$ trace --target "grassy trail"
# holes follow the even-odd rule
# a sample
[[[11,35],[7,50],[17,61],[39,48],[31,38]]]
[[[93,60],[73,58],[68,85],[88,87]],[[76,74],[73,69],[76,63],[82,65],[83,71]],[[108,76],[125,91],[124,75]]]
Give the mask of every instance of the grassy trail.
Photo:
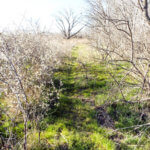
[[[79,50],[81,50],[81,46],[78,46],[73,49],[71,57],[64,58],[64,63],[55,73],[55,84],[59,89],[60,83],[60,79],[63,84],[63,89],[60,96],[59,104],[56,111],[51,116],[46,119],[47,123],[49,124],[45,131],[42,132],[41,137],[42,139],[46,139],[47,141],[51,145],[50,149],[67,150],[120,150],[131,150],[135,148],[126,146],[128,145],[137,142],[134,136],[134,134],[129,137],[130,139],[125,142],[125,137],[130,136],[125,132],[115,134],[113,129],[107,128],[98,124],[96,116],[96,107],[101,105],[105,103],[108,98],[109,91],[113,84],[113,80],[108,73],[106,66],[106,64],[102,63],[101,64],[92,62],[93,61],[85,62],[80,60]],[[114,108],[108,108],[108,111],[114,120],[116,119],[115,123],[115,127],[123,127],[135,124],[139,115],[138,113],[133,110],[132,106],[124,106],[119,103],[117,107],[118,111],[118,114],[116,113]],[[116,68],[115,72],[119,79],[122,73],[121,68]],[[130,93],[128,97],[130,98]],[[132,115],[128,114],[131,113]]]
[[[71,150],[115,150],[115,143],[109,139],[109,130],[99,126],[97,122],[96,115],[95,107],[96,107],[94,95],[99,95],[96,93],[102,93],[106,92],[107,88],[107,77],[103,66],[99,67],[93,63],[85,64],[78,60],[78,53],[79,47],[74,47],[71,58],[64,58],[64,64],[59,68],[55,74],[55,84],[61,80],[63,84],[63,88],[62,92],[60,96],[60,102],[59,106],[57,110],[49,120],[50,125],[51,124],[43,134],[46,139],[57,149],[65,149],[66,144],[67,148]],[[102,74],[99,77],[98,74]],[[111,133],[111,128],[110,131]]]

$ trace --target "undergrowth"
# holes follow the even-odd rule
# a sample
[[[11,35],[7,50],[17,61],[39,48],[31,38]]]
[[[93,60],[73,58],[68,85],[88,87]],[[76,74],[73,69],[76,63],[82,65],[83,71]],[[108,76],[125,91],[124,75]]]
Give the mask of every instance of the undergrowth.
[[[41,133],[41,139],[46,139],[47,143],[49,143],[49,149],[64,150],[68,149],[71,150],[114,150],[118,149],[123,150],[142,149],[144,144],[144,148],[148,150],[148,140],[145,140],[148,135],[143,135],[138,138],[137,133],[144,128],[135,131],[131,128],[119,130],[115,132],[113,129],[109,129],[102,126],[98,125],[96,117],[96,112],[95,107],[103,105],[110,100],[113,101],[117,99],[117,98],[122,99],[122,96],[119,91],[115,91],[114,95],[108,96],[110,91],[115,84],[108,71],[114,74],[118,81],[120,80],[124,73],[122,67],[115,66],[107,67],[106,62],[101,62],[93,63],[92,61],[86,62],[82,62],[82,60],[78,59],[79,55],[78,54],[80,50],[83,50],[84,46],[79,46],[74,48],[72,53],[72,57],[68,58],[64,58],[64,63],[55,73],[55,81],[56,87],[60,80],[63,82],[62,90],[60,97],[59,104],[53,111],[52,109],[51,115],[44,120],[48,125],[46,129]],[[140,119],[140,109],[143,107],[138,104],[136,105],[117,103],[118,104],[109,105],[106,110],[113,119],[115,123],[115,128],[118,129],[136,125],[137,124],[141,124],[146,122],[146,118],[141,120]],[[122,87],[122,89],[126,89],[128,87],[127,85],[131,85],[129,89],[126,93],[126,99],[130,100],[131,96],[135,96],[137,89],[132,87],[133,81],[126,79],[126,86]],[[120,64],[124,66],[129,64]]]
[[[118,100],[123,98],[119,90],[115,88],[115,84],[114,80],[110,75],[111,72],[119,82],[123,76],[124,72],[122,66],[129,67],[129,64],[121,64],[118,66],[113,66],[108,65],[106,61],[93,62],[92,60],[86,61],[82,61],[81,56],[79,58],[79,51],[83,51],[85,47],[81,45],[73,48],[72,52],[72,56],[64,58],[64,63],[55,71],[54,78],[54,83],[56,88],[60,88],[60,80],[62,83],[62,90],[60,95],[59,102],[55,106],[41,122],[42,128],[40,135],[40,142],[39,139],[39,134],[36,129],[30,133],[28,140],[28,145],[29,149],[34,150],[136,150],[134,149],[141,150],[143,149],[148,150],[150,146],[148,137],[149,133],[148,129],[145,127],[138,128],[134,131],[133,128],[125,128],[135,126],[138,124],[143,124],[147,122],[147,116],[141,116],[141,109],[144,107],[140,104],[135,104],[125,103],[119,102],[111,104],[106,107],[107,112],[113,120],[115,125],[115,129],[110,129],[103,126],[99,125],[97,121],[96,114],[97,113],[95,108],[103,106],[108,102]],[[125,80],[126,84],[121,87],[123,91],[127,101],[131,99],[131,97],[135,96],[139,89],[136,88],[136,81],[126,78]],[[21,133],[23,132],[22,123],[18,126],[13,129],[21,138]],[[0,129],[0,131],[5,129],[3,125]]]

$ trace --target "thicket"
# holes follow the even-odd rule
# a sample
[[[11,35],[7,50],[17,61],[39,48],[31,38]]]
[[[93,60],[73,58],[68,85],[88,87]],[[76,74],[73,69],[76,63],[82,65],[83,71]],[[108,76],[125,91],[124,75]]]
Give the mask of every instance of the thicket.
[[[62,39],[58,36],[49,35],[42,33],[25,33],[22,32],[18,33],[2,33],[0,36],[0,101],[1,124],[0,141],[0,147],[6,149],[11,148],[20,149],[27,149],[28,137],[32,130],[35,129],[39,132],[39,143],[40,141],[40,133],[42,129],[42,119],[49,114],[51,108],[58,104],[60,89],[61,91],[61,82],[56,86],[53,80],[53,75],[58,66],[62,63],[61,60],[62,57],[69,54],[68,52],[74,44],[70,42],[66,44],[66,41]]]

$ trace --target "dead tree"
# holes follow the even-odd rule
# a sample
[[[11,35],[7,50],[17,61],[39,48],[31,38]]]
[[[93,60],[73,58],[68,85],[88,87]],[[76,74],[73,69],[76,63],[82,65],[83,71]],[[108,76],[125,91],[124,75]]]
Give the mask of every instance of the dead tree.
[[[80,15],[74,13],[70,8],[69,10],[65,10],[59,13],[60,14],[56,16],[56,23],[58,28],[63,35],[66,39],[69,39],[77,35],[84,27],[84,25],[82,25],[82,21],[83,17],[82,14],[78,14]]]

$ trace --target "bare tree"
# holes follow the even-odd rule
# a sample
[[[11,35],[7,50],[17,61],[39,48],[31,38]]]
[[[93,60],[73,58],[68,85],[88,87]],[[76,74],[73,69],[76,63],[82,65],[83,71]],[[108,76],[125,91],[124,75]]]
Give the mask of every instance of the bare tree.
[[[128,1],[124,0],[87,0],[89,4],[90,8],[88,11],[88,17],[90,24],[89,24],[92,35],[92,44],[98,52],[104,56],[100,61],[105,61],[110,71],[107,71],[110,75],[114,82],[110,90],[107,103],[116,103],[122,101],[126,104],[130,102],[131,104],[138,103],[143,104],[149,103],[150,99],[150,42],[149,38],[150,32],[149,33],[150,27],[149,0],[132,0]],[[140,133],[139,140],[141,135],[146,132],[150,125],[150,119],[146,119],[147,123],[143,124],[137,123],[139,124],[125,128],[136,128],[147,127],[147,129]],[[117,73],[112,70],[116,67],[119,67],[123,69],[124,75],[120,78],[117,77]],[[127,97],[129,92],[131,92],[133,89],[136,90],[136,94],[134,94],[129,98]],[[144,113],[143,107],[140,111],[142,112],[141,117]],[[118,92],[122,97],[116,96]],[[129,82],[126,80],[132,80]]]
[[[82,21],[83,17],[82,14],[75,14],[73,10],[69,9],[70,10],[65,10],[59,13],[60,14],[56,16],[56,21],[58,29],[59,29],[65,38],[69,39],[77,35],[84,27],[83,23],[82,25]]]
[[[56,42],[56,39],[41,33],[26,33],[22,32],[17,34],[13,33],[1,34],[0,39],[0,88],[1,86],[0,97],[1,95],[1,90],[4,94],[3,100],[6,105],[7,111],[0,108],[0,114],[2,110],[8,117],[10,123],[7,134],[7,137],[0,135],[0,142],[4,141],[2,145],[5,148],[14,147],[15,150],[19,145],[20,149],[28,150],[28,138],[31,133],[28,129],[28,123],[30,122],[32,128],[36,128],[39,133],[39,143],[40,141],[40,133],[41,129],[40,125],[43,118],[51,108],[52,103],[54,106],[58,100],[59,93],[59,89],[55,88],[53,81],[53,75],[55,67],[61,63],[61,59],[57,59],[58,57],[60,47],[63,48],[63,45],[57,46],[54,45],[62,42]],[[20,123],[24,124],[23,132],[23,137],[18,139],[16,133],[14,133],[14,126],[19,116],[20,120]],[[53,41],[51,44],[46,41]],[[55,40],[55,44],[53,38]],[[55,51],[52,50],[55,49]]]
[[[150,87],[149,74],[149,68],[150,64],[149,59],[149,42],[148,38],[149,32],[149,26],[145,18],[142,14],[141,8],[146,11],[146,17],[148,20],[148,3],[144,3],[146,7],[142,7],[142,5],[139,5],[139,2],[134,0],[127,2],[124,0],[114,0],[110,2],[109,0],[91,0],[87,2],[90,4],[91,8],[89,12],[89,16],[91,24],[90,25],[91,29],[94,34],[94,39],[95,43],[94,45],[98,50],[99,52],[103,53],[109,64],[117,65],[122,62],[128,63],[130,67],[124,68],[126,72],[125,76],[118,85],[123,86],[124,80],[126,76],[130,76],[130,78],[135,79],[139,84],[135,88],[140,87],[138,88],[142,91],[144,90],[148,92],[141,96],[141,91],[139,94],[140,96],[135,98],[137,100],[142,101],[142,98],[147,97],[149,100],[149,91]]]

